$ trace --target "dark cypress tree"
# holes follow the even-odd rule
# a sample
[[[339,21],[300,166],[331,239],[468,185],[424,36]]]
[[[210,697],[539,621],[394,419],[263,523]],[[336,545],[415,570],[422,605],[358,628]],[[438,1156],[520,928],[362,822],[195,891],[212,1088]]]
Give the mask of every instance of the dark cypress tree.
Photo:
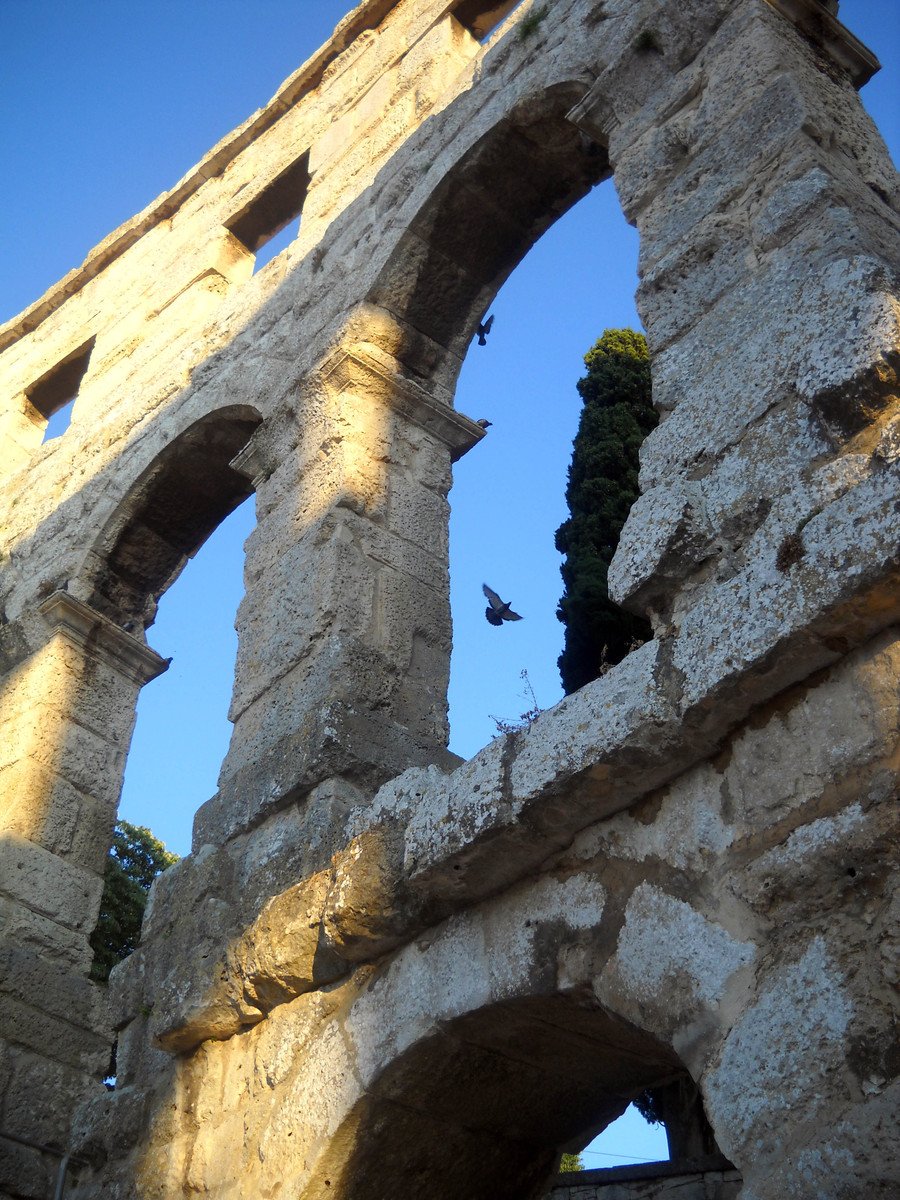
[[[646,436],[659,420],[652,406],[649,356],[644,335],[629,329],[607,329],[584,358],[589,373],[576,383],[584,405],[573,449],[566,494],[570,515],[556,533],[556,547],[567,557],[561,568],[565,589],[556,615],[566,626],[564,650],[558,661],[563,685],[567,695],[597,677],[604,666],[619,662],[633,645],[651,637],[650,623],[615,606],[608,596],[607,574],[625,519],[638,493],[638,449]]]

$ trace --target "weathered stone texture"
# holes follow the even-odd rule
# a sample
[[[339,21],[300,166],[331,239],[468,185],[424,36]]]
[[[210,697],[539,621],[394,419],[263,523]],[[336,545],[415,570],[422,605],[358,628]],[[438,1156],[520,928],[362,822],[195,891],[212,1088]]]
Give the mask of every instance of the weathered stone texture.
[[[854,92],[877,63],[815,0],[568,0],[519,8],[482,45],[474,36],[512,5],[366,0],[267,106],[1,334],[4,559],[0,594],[0,915],[0,1128],[77,1154],[79,1200],[198,1196],[514,1198],[545,1195],[561,1149],[586,1142],[644,1088],[693,1078],[715,1135],[754,1200],[892,1196],[900,1183],[890,1112],[896,1077],[898,671],[898,215],[894,171]],[[462,763],[445,750],[450,627],[446,531],[451,466],[484,432],[451,406],[462,355],[498,286],[551,221],[610,173],[641,238],[639,307],[649,335],[660,424],[643,449],[642,484],[609,576],[614,596],[652,618],[657,638],[531,724]],[[196,813],[193,853],[155,883],[139,950],[114,971],[107,999],[87,981],[88,947],[138,688],[166,666],[145,643],[159,597],[220,520],[253,491],[258,523],[247,543],[230,745],[215,794]],[[9,1196],[47,1195],[48,1156],[21,1147],[0,1182]],[[72,425],[63,437],[39,446],[54,380],[81,371]],[[254,250],[303,205],[299,237],[255,276]],[[118,1035],[117,1088],[100,1089],[112,1029]],[[708,1183],[731,1200],[736,1171]]]

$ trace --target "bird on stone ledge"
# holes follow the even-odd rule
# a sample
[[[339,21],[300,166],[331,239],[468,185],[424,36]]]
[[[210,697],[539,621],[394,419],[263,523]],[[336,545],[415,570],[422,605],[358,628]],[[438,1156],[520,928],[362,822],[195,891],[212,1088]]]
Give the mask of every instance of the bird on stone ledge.
[[[484,430],[486,430],[492,426],[492,421],[485,419],[479,419],[474,422]]]
[[[494,319],[493,313],[485,320],[478,325],[476,331],[478,339],[478,345],[482,346],[486,345],[486,339],[491,329]]]
[[[504,621],[517,621],[522,619],[521,615],[511,611],[510,602],[503,602],[497,593],[492,590],[487,584],[483,584],[482,589],[490,604],[485,611],[485,615],[488,622],[495,626],[501,626]]]

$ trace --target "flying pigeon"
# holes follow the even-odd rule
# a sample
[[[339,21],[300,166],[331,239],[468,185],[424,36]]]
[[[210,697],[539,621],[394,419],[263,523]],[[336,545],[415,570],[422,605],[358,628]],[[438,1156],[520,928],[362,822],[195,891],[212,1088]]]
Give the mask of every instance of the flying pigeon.
[[[485,615],[488,622],[495,626],[501,626],[504,621],[517,621],[523,619],[520,615],[510,610],[510,604],[502,601],[498,594],[483,583],[482,589],[490,604],[485,611]]]
[[[492,422],[486,419],[479,419],[474,422],[483,429],[485,430],[491,426]]]
[[[486,345],[486,339],[491,329],[494,319],[493,313],[479,324],[476,331],[478,339],[478,345],[482,346]]]

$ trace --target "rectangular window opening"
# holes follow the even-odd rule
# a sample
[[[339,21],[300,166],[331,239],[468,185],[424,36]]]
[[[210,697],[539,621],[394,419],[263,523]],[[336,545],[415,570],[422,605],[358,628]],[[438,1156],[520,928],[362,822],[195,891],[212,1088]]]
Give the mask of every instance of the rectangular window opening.
[[[256,259],[254,273],[289,244],[298,233],[299,220],[310,182],[309,169],[309,151],[275,178],[263,191],[226,223],[228,229]]]
[[[297,237],[299,232],[299,221],[292,221],[259,247],[256,253],[253,273],[255,274],[269,262],[273,259]]]
[[[88,367],[94,343],[93,338],[67,356],[26,390],[26,397],[34,409],[46,422],[43,442],[61,436],[69,426],[75,401]]]
[[[520,6],[525,0],[462,0],[451,10],[452,14],[468,31],[477,40],[483,44],[512,11]]]

